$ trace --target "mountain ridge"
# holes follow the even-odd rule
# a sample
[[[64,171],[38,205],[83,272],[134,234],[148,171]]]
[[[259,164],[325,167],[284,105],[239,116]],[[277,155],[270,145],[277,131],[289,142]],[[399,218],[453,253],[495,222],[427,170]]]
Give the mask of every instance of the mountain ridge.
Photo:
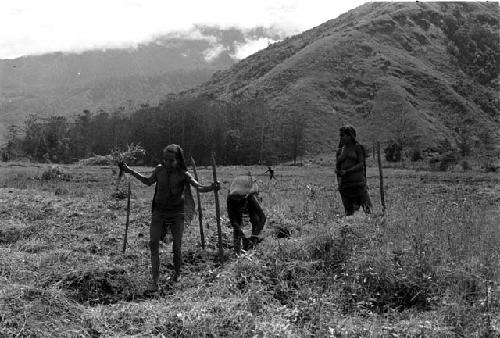
[[[396,132],[383,129],[397,129],[402,126],[383,126],[390,121],[400,119],[394,111],[399,110],[416,130],[408,131],[418,135],[422,146],[435,146],[445,140],[455,141],[460,135],[454,129],[463,127],[454,124],[454,120],[463,119],[465,124],[472,122],[478,134],[483,128],[498,139],[498,97],[498,46],[485,45],[478,37],[476,51],[486,58],[492,51],[494,69],[475,67],[492,76],[492,83],[480,82],[469,68],[475,66],[471,60],[461,60],[468,51],[463,47],[454,56],[453,49],[460,48],[460,41],[449,28],[454,19],[464,26],[457,30],[467,37],[474,37],[475,29],[490,35],[498,41],[498,3],[367,3],[319,26],[274,44],[246,58],[225,71],[217,71],[209,81],[193,89],[183,92],[183,96],[204,96],[226,101],[235,101],[261,98],[274,115],[301,114],[307,125],[306,138],[308,152],[331,150],[336,144],[338,127],[345,123],[353,123],[366,143],[378,138],[385,142]],[[476,92],[467,94],[467,87],[475,87]]]
[[[197,25],[191,31],[171,33],[141,44],[134,48],[116,48],[89,50],[80,52],[56,52],[39,55],[25,56],[14,59],[0,60],[0,140],[6,136],[8,126],[12,124],[21,124],[26,116],[33,114],[42,116],[51,115],[73,116],[80,113],[85,109],[92,111],[103,109],[107,111],[113,111],[121,109],[133,110],[143,104],[156,105],[166,94],[182,91],[208,80],[214,71],[226,68],[234,63],[238,48],[253,40],[261,38],[273,40],[280,39],[280,34],[269,29],[258,28],[243,31],[237,28],[222,29],[217,27]]]

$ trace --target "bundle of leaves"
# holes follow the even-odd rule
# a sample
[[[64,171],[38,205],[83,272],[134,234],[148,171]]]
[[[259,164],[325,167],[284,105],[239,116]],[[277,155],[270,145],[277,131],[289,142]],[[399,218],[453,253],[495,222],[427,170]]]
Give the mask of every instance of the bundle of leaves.
[[[139,145],[136,145],[132,143],[128,145],[127,144],[127,149],[123,151],[117,148],[116,148],[112,151],[111,156],[114,162],[115,163],[128,162],[132,162],[138,159],[138,157],[143,156],[146,154],[145,149]]]
[[[136,161],[140,157],[145,155],[145,151],[143,147],[132,143],[127,145],[127,149],[123,150],[124,149],[114,148],[111,154],[103,155],[96,155],[79,161],[79,165],[92,166],[101,166],[114,165],[118,163],[125,162],[132,162]]]

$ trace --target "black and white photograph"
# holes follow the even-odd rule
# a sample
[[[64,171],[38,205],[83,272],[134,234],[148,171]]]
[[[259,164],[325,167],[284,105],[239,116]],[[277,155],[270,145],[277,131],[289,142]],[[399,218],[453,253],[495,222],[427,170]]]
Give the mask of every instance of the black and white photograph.
[[[0,338],[36,337],[367,337],[463,337],[500,338],[500,3],[496,1],[465,1],[201,0],[0,0]]]

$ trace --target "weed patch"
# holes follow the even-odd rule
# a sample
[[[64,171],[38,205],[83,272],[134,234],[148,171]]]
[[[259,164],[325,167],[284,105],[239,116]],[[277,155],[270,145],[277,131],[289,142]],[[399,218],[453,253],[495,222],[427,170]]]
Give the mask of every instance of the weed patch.
[[[0,244],[5,245],[12,244],[20,240],[28,238],[32,232],[31,227],[23,223],[10,221],[11,222],[5,222],[0,231]]]
[[[71,179],[71,175],[63,170],[61,167],[57,166],[51,166],[42,173],[41,178],[41,179],[46,181],[55,180],[69,181]]]
[[[60,336],[67,335],[79,329],[79,319],[82,314],[82,308],[70,300],[66,298],[64,294],[58,290],[54,289],[44,289],[36,288],[24,285],[13,284],[11,285],[1,285],[0,294],[0,336],[6,337],[11,336],[21,336],[25,337],[34,336]]]

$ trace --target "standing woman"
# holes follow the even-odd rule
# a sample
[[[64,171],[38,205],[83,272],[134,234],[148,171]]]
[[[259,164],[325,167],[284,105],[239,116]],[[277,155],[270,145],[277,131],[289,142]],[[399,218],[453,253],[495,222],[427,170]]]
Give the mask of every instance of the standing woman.
[[[150,239],[149,244],[151,252],[152,276],[152,282],[150,290],[154,291],[158,289],[159,271],[160,264],[159,259],[159,241],[165,237],[168,227],[170,227],[173,239],[173,260],[175,272],[172,279],[176,282],[179,278],[182,258],[181,257],[181,246],[184,227],[185,215],[188,219],[194,208],[194,202],[191,194],[190,185],[202,192],[207,192],[220,189],[220,185],[218,182],[205,186],[197,182],[189,173],[186,166],[183,151],[179,145],[172,144],[163,149],[163,163],[158,165],[153,172],[151,176],[147,177],[131,169],[124,163],[121,164],[122,169],[136,178],[143,183],[149,186],[156,183],[154,197],[152,203],[152,219],[150,227]],[[188,206],[185,211],[185,204]]]
[[[366,181],[366,153],[364,147],[356,141],[356,134],[355,129],[351,126],[347,125],[340,128],[340,141],[337,153],[336,171],[337,175],[339,190],[345,210],[347,216],[351,215],[362,206],[366,214],[371,212],[372,206],[368,192]]]

